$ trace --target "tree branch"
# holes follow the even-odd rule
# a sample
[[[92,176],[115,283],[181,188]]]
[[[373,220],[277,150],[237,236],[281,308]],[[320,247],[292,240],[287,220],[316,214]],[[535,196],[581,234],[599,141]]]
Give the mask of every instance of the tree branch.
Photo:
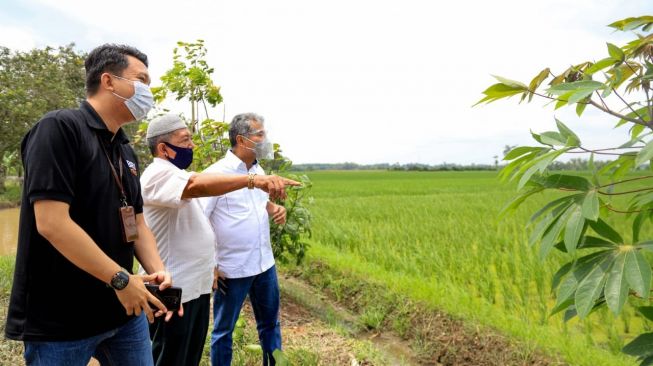
[[[592,105],[598,109],[604,112],[624,120],[635,123],[641,125],[649,127],[649,125],[645,122],[635,118],[628,117],[626,116],[611,110],[609,108],[605,108],[594,101],[590,99],[587,103]]]
[[[624,120],[645,126],[650,127],[646,122],[639,120],[635,118],[628,117],[617,112],[613,111],[606,107],[602,106],[590,98],[585,104],[589,104],[604,112]],[[527,89],[527,91],[535,95],[548,99],[556,101],[562,101],[567,102],[569,101],[556,98],[552,97]],[[579,103],[584,104],[580,101],[576,103]]]
[[[609,205],[604,205],[601,207],[605,207],[609,210],[616,213],[626,214],[637,213],[645,211],[651,211],[652,209],[641,210],[623,211],[615,209],[614,209]]]
[[[622,195],[634,193],[649,191],[653,190],[653,187],[647,187],[649,188],[645,188],[634,190],[621,192],[613,193],[606,192],[598,190],[597,189],[597,193],[610,196]]]
[[[604,185],[597,187],[598,189],[616,185],[630,182],[640,180],[646,179],[653,178],[653,175],[648,175],[650,176],[645,176],[634,178],[623,180]]]
[[[628,103],[617,93],[616,89],[612,88],[613,94],[615,94],[641,121],[645,123],[644,124],[648,126],[648,122],[647,122],[631,107],[633,106]]]

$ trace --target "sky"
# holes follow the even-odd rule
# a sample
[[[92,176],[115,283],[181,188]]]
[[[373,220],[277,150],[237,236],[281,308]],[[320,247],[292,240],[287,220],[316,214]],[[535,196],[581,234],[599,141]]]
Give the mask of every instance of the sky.
[[[579,62],[607,57],[606,41],[620,46],[635,36],[615,31],[605,25],[629,16],[650,15],[653,11],[651,0],[523,0],[393,1],[335,0],[318,2],[302,0],[252,1],[205,0],[159,1],[0,0],[0,45],[19,51],[75,43],[76,49],[87,52],[103,43],[125,43],[136,47],[148,55],[153,87],[172,65],[172,51],[178,41],[204,40],[208,51],[206,61],[215,69],[213,80],[221,89],[225,104],[209,112],[211,118],[229,120],[238,113],[254,112],[264,116],[271,141],[280,143],[285,155],[297,163],[355,163],[492,164],[496,155],[501,156],[505,145],[533,144],[529,130],[539,132],[555,129],[555,116],[578,133],[585,147],[614,147],[627,139],[627,129],[612,129],[616,121],[588,108],[582,118],[577,118],[572,108],[554,109],[543,100],[534,99],[529,105],[512,99],[471,107],[483,97],[482,91],[495,82],[493,74],[528,83],[542,68],[550,67],[555,74]],[[190,106],[170,102],[165,105],[174,112],[190,115]]]

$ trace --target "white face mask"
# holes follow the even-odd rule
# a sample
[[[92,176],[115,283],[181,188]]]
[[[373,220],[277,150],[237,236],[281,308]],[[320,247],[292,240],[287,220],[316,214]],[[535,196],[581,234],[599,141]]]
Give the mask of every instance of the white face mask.
[[[134,87],[134,95],[129,98],[122,97],[114,92],[111,92],[118,98],[122,99],[136,121],[144,119],[147,115],[154,105],[153,96],[149,87],[145,84],[136,80],[131,80],[115,75],[111,75],[117,78],[131,82]]]
[[[272,143],[267,140],[267,138],[260,142],[255,142],[244,136],[242,137],[255,144],[255,148],[252,148],[245,146],[244,147],[250,150],[254,151],[257,159],[274,159],[274,154],[273,147]]]

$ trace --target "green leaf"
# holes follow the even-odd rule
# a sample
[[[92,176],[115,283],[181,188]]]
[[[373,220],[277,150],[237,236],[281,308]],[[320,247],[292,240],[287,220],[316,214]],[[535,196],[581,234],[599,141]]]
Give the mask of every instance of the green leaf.
[[[525,88],[516,87],[510,86],[502,83],[498,83],[493,85],[488,88],[482,93],[487,95],[472,106],[475,106],[482,103],[490,103],[496,100],[512,96],[518,94],[524,93]]]
[[[514,199],[501,210],[499,214],[499,218],[503,218],[506,214],[515,210],[529,197],[544,190],[543,188],[535,188],[520,195]]]
[[[600,82],[591,80],[584,80],[580,81],[573,82],[567,83],[563,83],[553,86],[547,90],[548,92],[555,95],[562,95],[569,94],[569,92],[575,93],[583,91],[589,92],[590,94],[596,90],[605,88],[604,84]]]
[[[590,226],[596,233],[605,238],[616,244],[621,244],[624,242],[622,238],[613,228],[609,226],[606,222],[599,218],[597,221],[589,221]]]
[[[550,227],[545,231],[540,244],[540,259],[544,259],[548,254],[559,236],[569,216],[573,209],[573,207],[570,207],[554,221]]]
[[[570,281],[568,285],[570,287],[565,287],[566,283],[561,284],[561,289],[563,289],[567,292],[571,291],[571,295],[563,300],[556,302],[549,315],[552,316],[568,308],[574,304],[574,299],[573,295],[577,287],[577,282],[571,282],[572,280],[575,281],[575,279],[570,279],[569,276],[566,280]],[[562,299],[562,297],[557,297],[558,299]]]
[[[640,366],[653,366],[653,356],[649,356],[644,358],[643,359],[639,365]]]
[[[537,225],[531,234],[529,238],[529,245],[533,246],[532,245],[539,240],[546,231],[554,224],[555,224],[562,214],[571,206],[572,202],[564,202],[554,209],[541,220]],[[551,239],[555,241],[555,238]]]
[[[637,155],[635,163],[636,166],[638,166],[646,162],[647,162],[653,158],[653,140],[652,140],[647,143],[645,147],[641,149]]]
[[[653,354],[653,333],[645,333],[639,335],[632,341],[625,346],[622,350],[622,352],[635,357],[644,358],[648,356]]]
[[[637,250],[638,249],[649,251],[653,251],[653,241],[646,241],[638,243],[634,246]]]
[[[565,312],[563,320],[565,322],[567,322],[577,316],[577,309],[574,305]],[[598,301],[593,305],[588,315],[604,307],[606,304],[605,300],[601,297],[600,297]]]
[[[576,247],[581,237],[583,230],[585,222],[583,216],[581,206],[575,205],[570,211],[569,217],[565,228],[564,241],[567,252],[573,255],[575,253]]]
[[[562,136],[568,140],[571,138],[573,142],[573,145],[576,146],[580,145],[580,140],[576,134],[563,123],[555,117],[556,124],[559,132]]]
[[[562,136],[560,133],[551,131],[546,131],[548,132],[541,133],[540,136],[541,142],[544,144],[554,146],[565,146],[567,141],[567,138]]]
[[[615,249],[616,245],[608,241],[598,238],[590,236],[583,236],[581,241],[579,245],[578,245],[576,249],[587,249],[606,248],[610,248]],[[556,249],[560,250],[562,252],[567,253],[567,250],[563,242],[560,242],[555,245]],[[583,230],[585,231],[588,225],[584,225]]]
[[[514,177],[513,172],[518,168],[526,164],[528,164],[538,156],[538,152],[531,152],[533,153],[528,153],[514,160],[503,168],[499,174],[499,178],[504,181],[508,180],[512,180]]]
[[[576,277],[572,275],[568,275],[560,284],[556,298],[556,303],[551,311],[550,315],[553,315],[565,309],[573,304],[574,300],[574,296],[573,296],[576,291],[578,285],[578,281]]]
[[[520,82],[508,79],[500,76],[494,75],[492,75],[493,77],[503,84],[515,88],[519,88],[523,90],[527,90],[528,89],[526,85]]]
[[[623,62],[625,57],[623,50],[615,45],[610,43],[607,43],[608,50],[609,56],[621,62]]]
[[[653,321],[653,306],[644,306],[636,308],[638,311],[642,316],[651,321]]]
[[[617,169],[613,172],[611,177],[613,181],[621,178],[627,174],[635,165],[635,160],[633,156],[622,155],[618,160],[622,159],[621,163]]]
[[[598,61],[584,71],[585,75],[591,75],[607,67],[614,65],[614,64],[620,60],[618,60],[612,57],[608,57]]]
[[[650,26],[653,22],[653,16],[642,16],[638,17],[629,17],[612,23],[607,26],[623,31],[628,31],[636,29],[640,27],[645,27]]]
[[[507,161],[512,160],[523,155],[527,153],[538,152],[544,150],[546,150],[546,148],[538,147],[522,146],[518,146],[520,147],[516,147],[511,150],[504,156],[503,160]]]
[[[587,103],[577,103],[576,106],[576,113],[579,118],[583,113],[587,106]]]
[[[592,184],[595,186],[600,186],[600,182],[598,173],[594,164],[594,153],[591,153],[590,156],[588,163],[588,167],[592,175],[591,178]]]
[[[604,292],[607,304],[614,314],[617,315],[620,313],[622,308],[625,303],[628,296],[628,284],[624,274],[625,274],[625,253],[619,253],[616,258],[608,274]]]
[[[597,237],[589,236],[585,236],[582,241],[579,247],[580,248],[584,249],[595,248],[616,248],[616,245],[613,243]]]
[[[565,264],[560,268],[559,268],[552,278],[552,282],[551,286],[552,290],[555,290],[558,286],[563,277],[569,273],[573,267],[574,263],[575,262],[569,262]]]
[[[549,75],[550,74],[550,70],[549,68],[545,68],[534,78],[533,78],[528,87],[531,92],[529,94],[528,92],[529,102],[531,101],[534,94],[533,93]]]
[[[631,139],[636,139],[646,128],[646,126],[640,124],[636,124],[634,125],[633,125],[630,131],[631,135]]]
[[[528,223],[532,223],[544,213],[562,203],[567,203],[567,206],[573,202],[584,196],[584,194],[580,193],[579,194],[575,194],[562,197],[548,203],[532,215]]]
[[[543,155],[539,156],[528,164],[531,166],[527,165],[521,168],[520,172],[515,175],[519,175],[522,170],[527,169],[521,177],[517,187],[517,189],[521,189],[530,179],[532,175],[539,171],[541,173],[545,171],[549,164],[559,156],[563,154],[571,148],[567,147],[558,150],[549,152]]]
[[[573,93],[567,97],[566,96],[567,101],[569,104],[573,104],[585,99],[591,95],[595,90],[586,89],[582,89],[578,91]]]
[[[596,190],[589,190],[585,196],[582,205],[582,214],[586,219],[594,221],[598,220],[599,214],[599,199]]]
[[[632,231],[633,241],[633,242],[637,242],[639,241],[639,237],[641,230],[646,218],[646,216],[644,212],[639,212],[633,221]]]
[[[639,251],[631,250],[626,253],[626,264],[625,262],[626,269],[625,273],[629,286],[642,297],[648,298],[650,289],[651,275],[651,268],[642,254]]]
[[[570,190],[574,190],[586,192],[590,191],[593,188],[590,182],[585,178],[580,176],[564,174],[552,174],[546,177],[539,177],[533,178],[533,181],[539,184],[543,187],[548,188]]]
[[[578,315],[581,319],[587,316],[594,306],[596,301],[601,294],[605,281],[607,272],[613,260],[612,256],[606,256],[598,265],[594,266],[588,274],[579,284],[575,294],[575,304]]]

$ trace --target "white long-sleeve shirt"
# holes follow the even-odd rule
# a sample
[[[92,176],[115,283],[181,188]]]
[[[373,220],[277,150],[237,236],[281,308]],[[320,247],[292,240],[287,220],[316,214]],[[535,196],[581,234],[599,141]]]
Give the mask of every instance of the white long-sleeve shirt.
[[[205,214],[208,218],[215,234],[216,244],[215,259],[219,269],[224,273],[227,278],[241,278],[257,275],[272,267],[275,263],[270,241],[269,217],[266,209],[269,198],[267,193],[259,189],[252,189],[245,188],[219,196],[201,198]],[[224,158],[213,164],[204,171],[208,173],[237,174],[246,174],[252,172],[258,175],[266,175],[263,170],[256,162],[248,171],[245,163],[229,150]]]

